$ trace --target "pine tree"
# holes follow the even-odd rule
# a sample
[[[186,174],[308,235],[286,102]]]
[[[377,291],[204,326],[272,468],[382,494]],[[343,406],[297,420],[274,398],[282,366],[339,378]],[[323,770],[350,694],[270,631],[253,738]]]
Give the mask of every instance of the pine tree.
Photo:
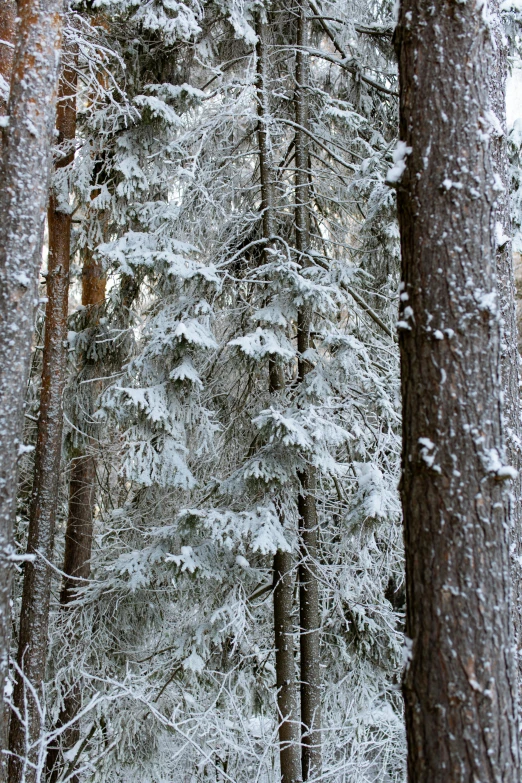
[[[37,779],[42,750],[38,745],[41,731],[42,684],[45,680],[51,577],[49,563],[53,558],[54,534],[58,498],[62,450],[63,396],[66,378],[67,336],[71,224],[71,214],[67,189],[65,194],[51,193],[48,216],[49,250],[46,280],[47,300],[45,315],[45,335],[37,439],[27,547],[28,561],[25,567],[18,645],[19,676],[15,685],[9,743],[11,754],[9,777],[11,781]],[[61,170],[73,161],[76,117],[76,86],[77,76],[73,52],[67,52],[62,66],[59,88],[56,126],[61,149],[56,165]],[[27,688],[26,677],[34,690]]]
[[[441,3],[431,8],[407,0],[401,4],[397,38],[401,92],[401,137],[388,178],[397,185],[402,257],[400,336],[403,409],[403,462],[402,495],[405,530],[407,609],[406,632],[411,644],[404,683],[409,777],[415,781],[478,780],[513,780],[519,777],[516,713],[516,674],[512,653],[509,518],[506,484],[515,474],[505,462],[501,415],[499,294],[496,288],[496,203],[501,189],[490,145],[499,128],[489,104],[488,82],[492,51],[488,23],[479,7]]]
[[[30,361],[36,287],[43,236],[43,223],[48,195],[48,175],[51,163],[49,152],[54,123],[57,71],[56,52],[60,51],[62,8],[60,3],[49,0],[38,4],[27,2],[19,8],[18,36],[16,44],[6,119],[2,121],[3,138],[0,177],[2,184],[0,195],[0,545],[3,559],[0,588],[0,691],[3,697],[7,672],[10,637],[11,565],[13,557],[12,526],[14,517],[18,458],[24,451],[22,440],[23,402]],[[5,751],[7,747],[7,717],[3,709],[0,718],[0,764],[5,764]]]

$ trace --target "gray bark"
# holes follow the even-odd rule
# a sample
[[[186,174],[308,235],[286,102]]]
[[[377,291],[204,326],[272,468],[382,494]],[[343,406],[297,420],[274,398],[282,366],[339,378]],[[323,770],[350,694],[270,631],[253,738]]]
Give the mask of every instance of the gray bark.
[[[18,12],[19,21],[8,108],[8,126],[3,129],[2,154],[0,165],[0,494],[0,551],[3,559],[0,574],[0,694],[3,694],[7,671],[10,636],[9,604],[11,593],[12,524],[15,511],[17,478],[17,460],[22,443],[23,421],[23,404],[31,354],[35,304],[51,163],[50,148],[54,124],[57,71],[57,55],[61,46],[62,0],[29,0],[19,5]],[[7,720],[3,710],[0,716],[0,764],[2,764],[7,743]],[[5,780],[5,768],[1,767],[0,776]]]
[[[492,45],[482,6],[438,0],[428,5],[417,0],[402,0],[396,37],[400,76],[400,137],[411,150],[398,189],[403,283],[399,321],[403,404],[403,459],[402,498],[405,532],[407,607],[406,631],[412,645],[403,685],[408,746],[408,776],[414,783],[494,783],[520,781],[516,700],[517,682],[513,650],[510,585],[508,471],[500,466],[503,458],[500,323],[496,274],[495,227],[499,189],[495,181],[488,90]]]
[[[15,0],[0,0],[0,116],[5,115],[7,109],[8,93],[14,56],[16,33],[16,21],[17,9]]]
[[[307,465],[299,475],[301,487],[298,502],[299,511],[300,553],[299,577],[300,589],[300,628],[302,771],[304,782],[321,774],[321,699],[319,587],[316,571],[318,524],[315,498],[316,470],[312,465]],[[308,56],[305,50],[308,45],[308,23],[306,13],[307,3],[303,0],[297,6],[297,12],[295,114],[296,119],[295,150],[296,173],[295,178],[295,241],[298,260],[303,269],[311,265],[308,253],[310,249],[309,178],[308,123]],[[302,383],[312,367],[304,355],[312,345],[310,333],[312,316],[312,305],[306,304],[299,309],[297,338],[298,350],[298,378]]]

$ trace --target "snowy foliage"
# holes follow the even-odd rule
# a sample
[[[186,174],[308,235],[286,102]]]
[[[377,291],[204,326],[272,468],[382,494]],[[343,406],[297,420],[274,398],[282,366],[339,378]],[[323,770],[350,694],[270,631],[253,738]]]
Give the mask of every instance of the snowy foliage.
[[[79,127],[76,158],[57,184],[67,202],[74,193],[77,262],[89,253],[104,265],[108,279],[106,304],[94,319],[80,307],[71,318],[71,383],[67,403],[69,457],[80,442],[96,455],[98,480],[91,578],[67,612],[54,608],[47,691],[49,730],[55,725],[66,693],[80,684],[83,705],[93,704],[80,719],[82,743],[78,763],[81,780],[147,783],[211,780],[276,782],[278,765],[272,601],[272,563],[276,550],[292,552],[297,570],[299,474],[307,464],[316,467],[323,688],[323,781],[404,781],[404,743],[399,685],[402,662],[403,585],[399,499],[400,427],[397,345],[394,339],[398,282],[398,242],[389,169],[406,164],[396,149],[395,69],[391,49],[389,7],[339,0],[322,3],[338,48],[315,17],[310,19],[310,162],[312,246],[305,266],[294,249],[294,20],[291,8],[265,8],[269,38],[270,115],[264,120],[275,170],[275,235],[266,254],[262,225],[257,124],[254,4],[244,1],[196,2],[101,0],[70,25],[79,42]],[[297,382],[297,311],[311,306],[313,345],[304,357],[311,368],[303,382]],[[270,392],[269,373],[275,364],[285,378],[284,388]],[[363,73],[385,89],[381,92],[356,75]],[[350,56],[351,70],[338,66]]]

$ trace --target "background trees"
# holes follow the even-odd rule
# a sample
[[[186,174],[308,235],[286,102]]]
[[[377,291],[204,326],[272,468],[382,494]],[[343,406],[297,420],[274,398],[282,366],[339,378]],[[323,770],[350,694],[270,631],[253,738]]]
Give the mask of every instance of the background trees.
[[[68,85],[76,84],[75,152],[58,142],[53,192],[72,228],[66,367],[58,351],[51,365],[55,383],[67,369],[59,482],[49,499],[56,506],[56,544],[45,552],[50,624],[45,675],[34,675],[40,724],[31,736],[36,780],[237,781],[314,780],[398,781],[404,779],[405,751],[399,683],[402,662],[404,599],[400,505],[397,490],[400,466],[400,415],[398,355],[395,333],[399,278],[399,252],[393,190],[385,180],[390,166],[396,166],[397,87],[391,40],[392,8],[349,1],[255,4],[234,2],[139,3],[111,0],[98,7],[73,5],[65,21],[66,50],[74,53]],[[45,401],[42,348],[52,332],[51,318],[40,308],[26,400],[25,443],[37,445],[36,421]],[[25,548],[38,463],[29,451],[21,459],[15,541]],[[14,586],[15,631],[32,570],[23,566]],[[25,709],[28,690],[19,678],[15,701]],[[45,633],[38,652],[45,658]]]

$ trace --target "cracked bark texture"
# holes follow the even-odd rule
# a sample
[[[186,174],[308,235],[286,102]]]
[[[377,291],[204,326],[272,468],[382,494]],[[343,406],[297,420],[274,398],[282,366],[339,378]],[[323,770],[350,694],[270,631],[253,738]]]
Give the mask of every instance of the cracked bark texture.
[[[489,73],[489,94],[492,110],[498,123],[491,140],[495,173],[500,179],[504,190],[498,192],[496,207],[495,230],[497,270],[502,326],[501,358],[504,424],[507,460],[519,473],[513,484],[509,500],[514,544],[512,564],[512,578],[514,590],[514,617],[517,641],[517,663],[519,682],[519,695],[522,682],[522,570],[519,559],[522,552],[522,461],[522,434],[520,400],[520,364],[516,304],[517,295],[514,270],[509,190],[510,186],[509,162],[507,149],[506,84],[508,68],[508,43],[502,25],[499,0],[491,0],[490,5],[489,27],[494,41],[494,50]]]
[[[501,400],[501,322],[496,277],[495,223],[502,186],[495,174],[494,153],[495,124],[491,117],[488,89],[494,45],[480,4],[437,0],[429,4],[413,0],[402,0],[396,37],[400,76],[400,137],[410,149],[397,190],[402,253],[401,313],[399,322],[403,404],[403,466],[402,487],[406,565],[407,609],[406,633],[412,644],[403,683],[408,747],[408,778],[416,783],[497,783],[520,780],[516,699],[517,688],[510,592],[508,470],[502,470],[503,444]]]
[[[0,481],[0,551],[3,559],[0,574],[0,695],[4,692],[10,637],[9,605],[11,594],[11,578],[12,526],[16,500],[17,460],[22,441],[23,423],[23,404],[29,368],[34,322],[35,302],[51,167],[50,148],[54,125],[57,72],[57,54],[60,50],[63,3],[59,0],[21,0],[18,5],[18,28],[12,68],[10,94],[7,109],[8,122],[2,133],[0,172]],[[7,745],[7,715],[2,711],[0,720],[0,778],[5,780],[4,751]]]

